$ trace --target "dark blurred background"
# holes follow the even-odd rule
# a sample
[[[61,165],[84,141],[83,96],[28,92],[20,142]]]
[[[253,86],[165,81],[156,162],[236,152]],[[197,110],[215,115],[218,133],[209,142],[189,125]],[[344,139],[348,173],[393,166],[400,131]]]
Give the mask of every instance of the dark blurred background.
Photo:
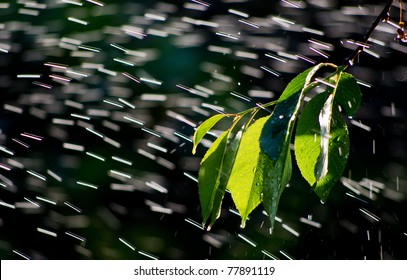
[[[322,204],[295,168],[290,185],[281,197],[276,227],[272,235],[268,234],[269,223],[261,208],[256,209],[243,230],[229,193],[225,198],[221,217],[210,232],[202,230],[196,179],[201,158],[215,136],[209,135],[198,149],[197,155],[191,155],[191,139],[195,126],[219,110],[234,113],[277,98],[289,81],[300,72],[318,62],[345,63],[383,8],[386,1],[338,1],[334,0],[280,1],[225,0],[221,1],[86,1],[72,0],[26,1],[0,2],[0,259],[7,259],[271,259],[405,259],[407,250],[407,185],[406,112],[407,46],[395,40],[397,26],[381,22],[369,42],[369,47],[349,70],[360,82],[363,98],[362,107],[353,119],[348,119],[351,142],[351,154],[344,176],[333,189],[326,203]],[[398,23],[399,9],[395,2],[390,14],[391,21]],[[236,93],[245,96],[245,100],[236,97]]]

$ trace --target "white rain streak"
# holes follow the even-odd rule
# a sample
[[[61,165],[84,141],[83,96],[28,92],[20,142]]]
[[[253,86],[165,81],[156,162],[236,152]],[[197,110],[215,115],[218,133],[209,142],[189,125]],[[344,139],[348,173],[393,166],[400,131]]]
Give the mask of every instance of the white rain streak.
[[[209,45],[208,48],[209,51],[223,54],[232,54],[232,50],[229,48],[218,46]]]
[[[54,201],[49,199],[37,196],[36,195],[36,199],[42,201],[53,205],[57,205],[57,202]]]
[[[86,241],[86,238],[80,236],[71,232],[67,231],[66,233],[65,231],[65,234],[78,240],[82,242]]]
[[[32,170],[27,170],[27,174],[28,173],[33,176],[41,180],[45,181],[48,179],[45,176]]]
[[[85,151],[85,147],[84,146],[70,143],[63,143],[63,148],[70,150],[80,151],[81,152]]]
[[[20,133],[21,136],[35,140],[40,141],[41,141],[45,138],[44,137],[36,135],[29,133],[23,132],[25,133]]]
[[[84,120],[90,120],[92,119],[88,116],[83,115],[79,114],[72,113],[71,115],[70,113],[71,117],[72,117]]]
[[[260,66],[260,68],[269,73],[272,74],[277,77],[280,77],[281,75],[280,73],[266,66]]]
[[[323,31],[314,29],[312,28],[305,27],[301,27],[301,30],[305,32],[310,33],[316,35],[323,36],[326,34]]]
[[[10,171],[11,169],[12,168],[2,163],[0,163],[0,168],[5,170]]]
[[[252,59],[254,60],[258,59],[258,54],[252,52],[242,51],[235,51],[235,56],[242,58]]]
[[[101,49],[90,46],[84,45],[79,45],[78,48],[81,49],[92,52],[98,53],[102,50]],[[91,56],[92,58],[92,55]]]
[[[222,32],[216,32],[215,34],[219,36],[234,40],[239,40],[239,36],[238,35],[230,34],[232,33]]]
[[[108,172],[113,175],[114,175],[125,178],[126,179],[131,179],[132,177],[132,175],[119,171],[115,170],[109,170]]]
[[[247,20],[241,19],[237,20],[241,23],[242,23],[249,26],[257,29],[261,27],[259,25]]]
[[[65,201],[64,204],[77,212],[80,213],[83,211],[78,207],[67,201]]]
[[[369,132],[371,131],[371,127],[368,126],[364,124],[360,121],[357,121],[353,119],[349,121],[351,122],[351,123],[356,126],[360,128]]]
[[[124,119],[137,124],[141,126],[145,125],[144,124],[144,122],[135,118],[131,116],[126,115],[126,116],[123,117]]]
[[[360,211],[367,217],[371,220],[376,221],[374,222],[379,222],[380,220],[380,218],[376,215],[367,210],[368,209],[363,208],[359,208],[359,212]]]
[[[284,223],[282,225],[283,228],[295,236],[298,237],[300,236],[299,232],[298,232],[291,227]]]
[[[357,80],[357,83],[362,86],[369,88],[373,87],[372,86],[372,85],[366,82],[359,80]]]
[[[148,142],[147,145],[149,147],[164,153],[167,153],[168,151],[168,149],[164,147],[160,146],[150,142]]]
[[[41,228],[37,227],[37,231],[44,234],[54,237],[57,237],[57,233]]]
[[[34,16],[38,16],[40,13],[40,11],[32,9],[20,8],[19,10],[18,8],[18,13],[20,14]]]
[[[27,78],[31,79],[31,78],[35,79],[37,78],[41,78],[42,75],[40,74],[19,74],[18,73],[17,78]]]
[[[18,114],[22,114],[23,113],[23,109],[13,105],[8,104],[4,104],[3,107],[4,109]]]
[[[148,152],[144,150],[139,148],[138,150],[137,148],[137,153],[146,157],[152,160],[156,160],[156,156],[155,155]]]
[[[197,177],[194,176],[187,172],[183,172],[183,175],[195,182],[198,183],[198,181]]]
[[[274,260],[278,260],[280,258],[278,258],[266,250],[262,250],[261,252],[266,256],[269,257],[269,258]]]
[[[154,131],[154,130],[147,128],[143,127],[141,130],[150,134],[156,137],[160,138],[162,137],[159,133]]]
[[[277,216],[275,216],[275,221],[282,223],[283,220],[281,220],[283,219]],[[268,217],[268,215],[266,211],[264,210],[263,209],[262,214]]]
[[[283,27],[288,29],[295,25],[295,22],[289,20],[281,17],[273,16],[272,15],[271,20],[275,22]]]
[[[42,207],[39,205],[41,204],[36,203],[36,202],[26,197],[24,197],[24,201],[25,200],[38,208]]]
[[[119,238],[119,241],[126,245],[128,247],[132,250],[135,251],[136,249],[134,246],[124,239],[123,238]]]
[[[246,13],[238,10],[232,9],[228,9],[228,12],[235,15],[246,18],[249,18],[249,14]]]
[[[105,136],[103,139],[103,141],[117,148],[120,148],[121,146],[122,145],[118,142],[110,138]]]
[[[119,102],[120,102],[129,107],[132,109],[133,109],[137,108],[132,104],[125,100],[121,98],[118,98]]]
[[[294,258],[288,254],[288,253],[283,250],[280,250],[279,252],[288,259],[290,260],[294,260]]]
[[[229,212],[231,212],[231,213],[236,215],[240,217],[241,216],[238,210],[231,208],[229,208]],[[247,220],[250,220],[250,217],[248,217]]]
[[[114,58],[113,60],[117,62],[121,63],[128,66],[135,66],[135,64],[133,62],[126,60],[118,58]]]
[[[101,1],[91,0],[85,0],[88,2],[94,4],[98,6],[103,6],[106,4],[102,2]]]
[[[203,103],[200,105],[204,108],[212,109],[213,110],[219,113],[223,113],[225,110],[225,108],[221,106],[219,106],[212,104],[207,103]]]
[[[299,221],[303,223],[317,228],[321,228],[323,226],[319,223],[306,218],[302,217],[300,217]]]
[[[146,182],[146,186],[150,187],[150,188],[155,190],[161,193],[168,193],[168,190],[164,187],[153,181],[149,182]]]
[[[151,254],[141,250],[138,251],[139,254],[144,256],[150,259],[154,260],[158,260],[159,258],[154,255]]]
[[[197,126],[195,123],[184,116],[180,114],[170,110],[167,110],[166,113],[166,115],[170,117],[180,121],[194,128]]]
[[[33,81],[35,82],[32,82],[32,84],[48,89],[52,89],[54,87],[48,84],[42,83],[37,81]]]
[[[27,260],[31,260],[31,258],[27,255],[17,250],[14,250],[13,248],[12,252]]]
[[[133,165],[133,162],[129,160],[119,157],[115,156],[110,157],[114,160],[125,164],[131,166]]]
[[[152,79],[150,78],[140,77],[140,81],[142,81],[146,83],[150,83],[154,85],[162,85],[163,82],[158,80]]]
[[[198,4],[206,7],[210,7],[212,5],[207,2],[200,0],[189,0],[191,1]]]
[[[239,232],[238,237],[253,247],[257,247],[257,244],[246,236],[242,234],[241,235]]]
[[[77,24],[85,25],[85,26],[89,24],[89,22],[73,17],[68,17],[68,20],[72,22],[79,23]]]
[[[280,62],[287,63],[287,60],[283,58],[278,56],[279,55],[275,55],[268,53],[264,55],[266,56],[276,60]]]
[[[13,141],[26,148],[30,148],[30,145],[18,139],[14,138],[12,138],[12,142]]]
[[[62,178],[58,175],[52,171],[48,169],[47,172],[47,174],[51,176],[53,178],[59,182],[62,182]]]
[[[202,226],[200,223],[199,223],[189,218],[186,218],[185,221],[190,224],[202,230],[204,230],[203,224]]]
[[[183,139],[187,141],[192,143],[193,142],[190,136],[186,136],[186,135],[176,131],[175,130],[174,135]]]
[[[124,72],[121,74],[130,79],[132,79],[130,80],[137,82],[135,83],[139,83],[141,82],[140,78],[134,76],[126,72]]]
[[[140,96],[140,99],[143,101],[149,101],[158,102],[162,102],[167,100],[167,96],[163,94],[151,94],[145,93]]]
[[[282,2],[283,6],[287,7],[296,8],[305,8],[305,3],[301,1],[302,2],[298,1],[295,1],[281,0],[281,4]]]
[[[160,15],[151,13],[145,13],[144,16],[145,18],[158,21],[166,21],[167,19],[164,15]]]
[[[1,200],[0,201],[0,205],[8,208],[14,209],[17,207],[15,205],[7,203]]]
[[[173,213],[173,210],[171,209],[160,206],[152,205],[154,206],[150,206],[150,210],[154,212],[165,214],[168,214],[169,215]]]
[[[314,64],[318,63],[316,61],[301,54],[297,54],[296,57],[298,57],[298,58],[307,62],[314,65]]]
[[[94,189],[98,189],[99,187],[93,184],[88,183],[83,181],[78,181],[76,182],[79,186],[80,185]]]
[[[104,138],[104,135],[101,133],[89,127],[86,127],[86,130],[97,136],[101,138]]]
[[[321,56],[325,58],[329,58],[329,54],[326,53],[318,49],[313,47],[309,47],[310,49],[311,50]]]
[[[14,151],[11,150],[6,147],[2,146],[1,144],[0,146],[0,151],[2,151],[10,155],[14,156]]]

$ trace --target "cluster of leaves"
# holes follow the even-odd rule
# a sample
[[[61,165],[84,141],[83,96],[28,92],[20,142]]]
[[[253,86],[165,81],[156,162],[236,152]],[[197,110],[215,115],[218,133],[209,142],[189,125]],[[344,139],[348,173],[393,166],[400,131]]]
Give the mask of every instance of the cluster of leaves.
[[[349,154],[349,135],[346,123],[342,116],[342,112],[351,117],[358,109],[361,101],[361,93],[356,80],[353,76],[345,72],[346,66],[339,67],[329,63],[321,63],[302,72],[289,83],[277,101],[262,105],[262,109],[274,106],[271,114],[256,120],[255,116],[261,108],[257,107],[235,114],[217,114],[204,121],[195,131],[193,142],[193,154],[204,135],[223,119],[233,119],[232,125],[215,140],[202,159],[198,179],[200,201],[202,210],[203,222],[209,230],[220,215],[222,201],[226,190],[230,191],[233,200],[241,216],[243,228],[250,213],[262,202],[269,216],[272,230],[281,194],[289,182],[292,172],[292,158],[290,144],[294,135],[294,153],[297,164],[303,176],[321,200],[326,200],[332,187],[344,171]],[[312,89],[320,85],[326,87],[323,92],[315,95],[304,105],[304,98]],[[334,70],[324,79],[314,79],[316,74],[323,66]]]

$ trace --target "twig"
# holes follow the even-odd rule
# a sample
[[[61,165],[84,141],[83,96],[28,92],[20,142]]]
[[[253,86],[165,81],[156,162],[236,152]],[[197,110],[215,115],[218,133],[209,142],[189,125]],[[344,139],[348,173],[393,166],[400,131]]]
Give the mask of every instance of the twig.
[[[363,44],[358,47],[354,52],[352,56],[348,59],[347,63],[348,65],[346,66],[352,66],[354,63],[354,61],[359,54],[364,50],[364,45],[366,45],[373,32],[377,27],[380,22],[384,20],[387,20],[389,16],[389,13],[393,0],[388,0],[386,5],[382,11],[372,24],[370,28],[364,37],[363,42]]]

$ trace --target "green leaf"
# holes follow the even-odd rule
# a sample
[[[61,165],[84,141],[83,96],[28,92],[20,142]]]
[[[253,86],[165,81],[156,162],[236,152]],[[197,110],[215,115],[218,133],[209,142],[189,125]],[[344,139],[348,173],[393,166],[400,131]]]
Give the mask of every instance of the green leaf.
[[[272,161],[277,161],[282,153],[285,143],[290,141],[293,128],[301,107],[302,101],[310,83],[312,78],[319,69],[326,65],[324,64],[319,64],[306,70],[293,79],[287,86],[280,97],[276,106],[271,116],[268,120],[263,129],[260,139],[260,144],[262,152],[269,156]]]
[[[208,150],[202,160],[198,176],[199,197],[202,210],[203,222],[204,225],[212,212],[214,207],[216,208],[219,206],[214,206],[215,198],[219,188],[220,179],[222,168],[223,161],[225,154],[230,130],[227,130],[220,135],[214,142]]]
[[[362,94],[355,78],[350,74],[342,72],[339,82],[337,86],[335,97],[335,102],[339,103],[345,112],[349,116],[353,116],[359,108],[361,103],[362,98]]]
[[[262,129],[269,117],[265,117],[259,119],[246,130],[243,134],[241,140],[227,185],[227,187],[230,191],[234,202],[241,216],[242,222],[242,227],[244,227],[248,216],[261,202],[261,195],[263,191],[263,173],[266,157],[263,156],[260,150],[259,139]]]
[[[305,178],[322,201],[326,200],[332,187],[342,174],[346,165],[349,154],[349,136],[346,124],[336,106],[332,102],[332,98],[329,92],[325,92],[314,97],[304,108],[299,119],[297,127],[294,145],[295,157],[299,168],[303,177]]]
[[[233,165],[235,161],[236,155],[241,142],[241,138],[243,130],[243,126],[236,134],[230,142],[229,146],[227,147],[226,152],[222,165],[222,170],[220,176],[220,182],[215,194],[212,213],[211,216],[211,220],[207,230],[211,228],[220,215],[221,208],[222,202],[226,189],[232,170]],[[234,122],[231,128],[231,134],[233,132],[235,125],[239,122],[240,118]]]
[[[267,156],[263,154],[266,159],[265,160],[263,180],[264,184],[263,189],[263,204],[266,211],[269,217],[271,225],[270,230],[270,234],[274,227],[275,217],[277,213],[278,206],[281,195],[286,186],[289,182],[291,177],[292,171],[292,165],[291,156],[289,148],[289,145],[287,145],[281,157],[277,161],[273,162]]]
[[[217,114],[204,121],[195,131],[193,139],[193,148],[192,153],[195,154],[196,150],[197,147],[200,142],[206,133],[218,122],[226,116],[225,114]]]
[[[289,182],[292,172],[292,167],[291,156],[289,147],[295,122],[300,110],[303,98],[305,94],[310,88],[311,79],[320,68],[327,65],[320,64],[306,70],[293,79],[288,85],[280,97],[276,106],[272,114],[267,121],[264,126],[259,139],[261,150],[267,157],[268,161],[264,159],[264,168],[263,179],[264,183],[263,190],[263,202],[265,209],[269,216],[272,231],[274,226],[274,222],[277,211],[279,200],[285,187]]]

